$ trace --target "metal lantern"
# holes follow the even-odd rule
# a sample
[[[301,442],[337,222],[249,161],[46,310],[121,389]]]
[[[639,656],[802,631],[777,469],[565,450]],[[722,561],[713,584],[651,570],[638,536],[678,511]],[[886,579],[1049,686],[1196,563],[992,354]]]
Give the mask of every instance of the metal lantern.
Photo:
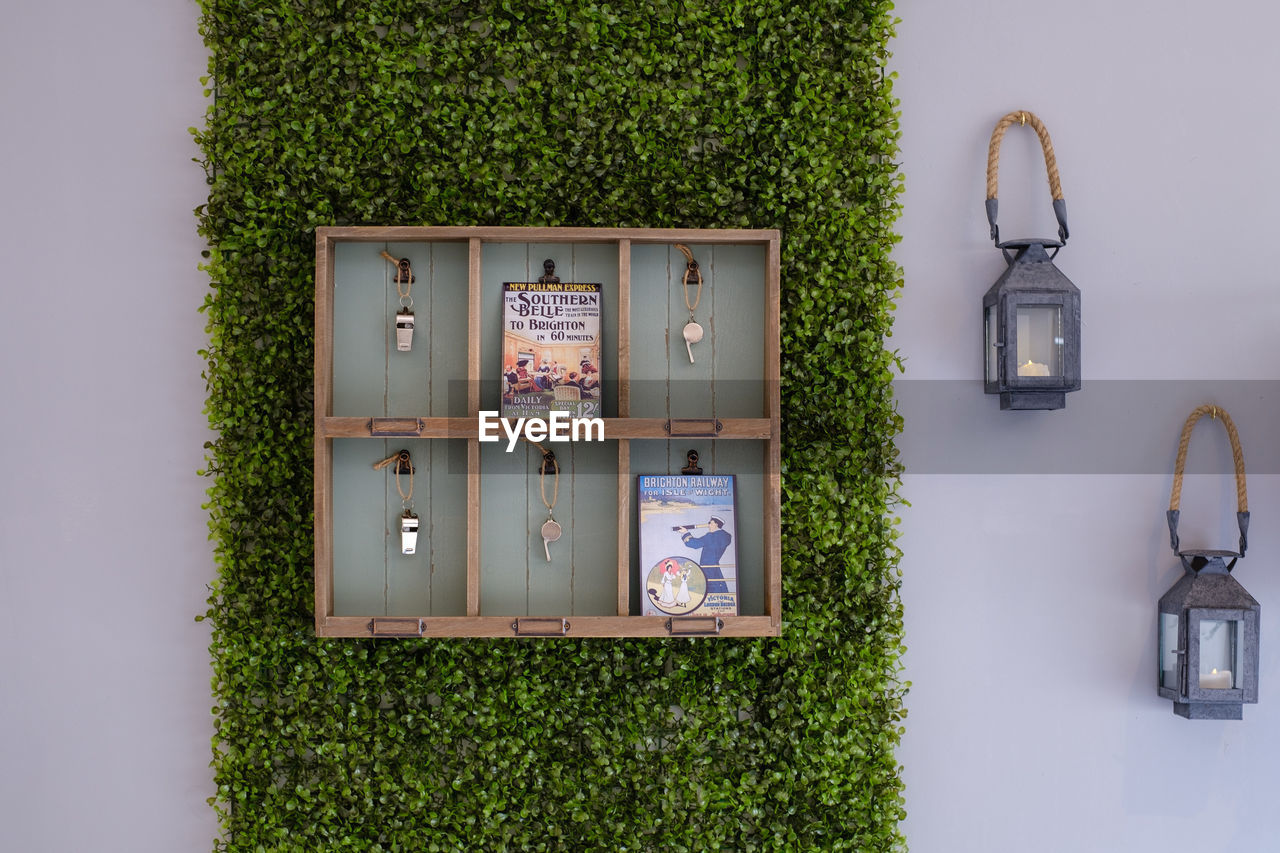
[[[1051,262],[1068,238],[1066,210],[1050,135],[1041,121],[1030,112],[1016,111],[1003,116],[994,129],[989,147],[986,209],[993,241],[1004,255],[1008,268],[984,295],[983,305],[985,393],[1000,395],[1000,409],[1041,410],[1059,409],[1065,407],[1065,393],[1080,389],[1080,290]],[[999,149],[1006,128],[1018,122],[1031,125],[1038,135],[1044,152],[1060,239],[1024,238],[1001,242],[997,223],[998,202],[997,195]]]
[[[1172,546],[1184,569],[1184,575],[1159,601],[1157,693],[1174,702],[1174,713],[1189,719],[1241,720],[1243,703],[1257,703],[1258,690],[1260,605],[1230,573],[1246,550],[1249,519],[1242,452],[1235,426],[1224,410],[1204,405],[1194,411],[1185,423],[1178,452],[1168,521]],[[1178,533],[1179,503],[1187,448],[1193,425],[1206,413],[1223,422],[1228,432],[1235,464],[1238,502],[1239,550],[1180,550]]]

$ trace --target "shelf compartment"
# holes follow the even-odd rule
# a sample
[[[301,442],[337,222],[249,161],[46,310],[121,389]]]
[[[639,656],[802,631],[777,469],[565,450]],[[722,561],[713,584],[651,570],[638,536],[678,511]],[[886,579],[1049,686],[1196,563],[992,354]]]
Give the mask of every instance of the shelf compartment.
[[[323,610],[328,615],[408,616],[460,616],[466,614],[466,517],[467,467],[465,442],[400,439],[336,439],[332,441],[332,514],[343,523],[320,520],[331,533],[330,600]],[[420,522],[415,555],[401,555],[398,521],[402,503],[395,484],[394,465],[375,471],[372,465],[401,449],[409,450],[415,468],[413,503]],[[408,490],[408,477],[401,474],[401,486]]]
[[[419,413],[430,418],[467,415],[466,384],[467,374],[468,250],[467,243],[427,242],[341,243],[335,247],[332,298],[332,414],[340,416],[393,416]],[[416,326],[410,352],[396,350],[394,319],[400,305],[393,266],[381,254],[384,250],[395,258],[409,257],[415,279],[411,290]]]
[[[543,273],[543,261],[550,258],[556,263],[555,274],[564,282],[601,283],[601,357],[598,366],[603,391],[602,406],[605,417],[618,417],[618,356],[619,318],[619,247],[615,244],[530,242],[526,243],[486,243],[481,247],[480,318],[480,410],[499,411],[504,364],[503,303],[503,282],[535,282]]]
[[[768,481],[768,442],[760,441],[716,442],[704,440],[636,440],[629,442],[629,480],[633,495],[636,487],[636,477],[643,474],[678,475],[686,464],[688,450],[696,450],[705,476],[733,474],[736,479],[735,529],[731,530],[737,549],[739,616],[768,616],[778,613],[777,604],[771,601],[769,590],[779,568],[770,560],[767,547],[768,509],[765,489]],[[638,617],[642,594],[639,577],[639,526],[638,513],[633,505],[628,522],[628,538],[633,545],[628,552],[629,613]]]
[[[554,517],[562,527],[562,537],[549,545],[552,558],[548,563],[539,530],[549,514],[542,500],[541,455],[537,448],[523,441],[508,454],[505,444],[485,444],[480,447],[479,524],[484,533],[479,550],[479,616],[549,617],[617,614],[618,500],[618,441],[599,442],[543,445],[555,451],[560,470]],[[545,477],[545,494],[549,501],[556,493],[555,476]]]
[[[696,247],[694,254],[703,276],[702,293],[693,317],[704,328],[704,340],[691,346],[694,359],[691,363],[682,332],[690,317],[682,292],[686,258],[673,244],[641,244],[632,246],[630,260],[630,357],[629,372],[630,416],[640,418],[767,418],[766,402],[770,392],[766,378],[767,341],[765,316],[770,294],[766,276],[767,246],[715,243]],[[689,303],[698,298],[696,287],[688,286]]]

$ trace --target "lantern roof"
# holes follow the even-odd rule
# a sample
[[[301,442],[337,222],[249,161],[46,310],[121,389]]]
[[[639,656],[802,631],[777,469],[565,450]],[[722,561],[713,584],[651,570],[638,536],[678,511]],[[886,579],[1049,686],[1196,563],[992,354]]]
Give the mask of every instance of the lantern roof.
[[[1207,569],[1203,571],[1186,570],[1181,579],[1160,598],[1159,607],[1160,612],[1175,612],[1191,608],[1260,610],[1260,605],[1244,588],[1239,582],[1226,571],[1219,556],[1218,563],[1222,568],[1216,571]],[[1220,552],[1234,557],[1234,552]],[[1195,552],[1203,555],[1209,552]]]
[[[1052,262],[1052,258],[1045,250],[1045,246],[1056,247],[1061,244],[1050,240],[1017,240],[1000,244],[1009,263],[1008,267],[987,291],[984,301],[991,302],[1002,293],[1013,291],[1036,290],[1079,294],[1079,290]],[[1010,259],[1009,248],[1018,250]]]

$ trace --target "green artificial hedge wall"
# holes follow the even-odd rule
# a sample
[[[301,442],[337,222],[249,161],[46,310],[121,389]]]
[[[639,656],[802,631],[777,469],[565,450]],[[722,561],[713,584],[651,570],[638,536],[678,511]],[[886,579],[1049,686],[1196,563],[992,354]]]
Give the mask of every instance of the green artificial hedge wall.
[[[896,356],[884,347],[901,273],[890,257],[898,208],[897,117],[885,64],[894,22],[891,3],[814,0],[657,0],[653,3],[359,0],[202,0],[202,32],[210,52],[208,124],[195,131],[211,186],[198,226],[210,244],[207,362],[211,531],[219,567],[207,614],[213,625],[215,806],[223,828],[215,849],[240,851],[605,850],[901,850],[902,785],[895,756],[903,716],[902,629],[894,519],[899,467],[893,440],[900,427],[889,387]],[[311,494],[313,228],[323,224],[714,227],[780,228],[783,235],[783,636],[764,640],[320,641],[313,634]]]

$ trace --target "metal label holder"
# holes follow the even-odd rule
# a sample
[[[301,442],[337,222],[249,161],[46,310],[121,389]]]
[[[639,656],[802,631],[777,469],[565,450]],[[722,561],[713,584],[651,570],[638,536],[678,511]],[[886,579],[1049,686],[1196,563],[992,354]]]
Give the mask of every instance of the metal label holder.
[[[711,636],[720,634],[724,624],[723,619],[717,616],[689,616],[685,617],[673,617],[667,620],[666,626],[670,636],[677,637],[702,636]]]
[[[570,623],[564,617],[519,617],[512,624],[512,629],[517,636],[544,637],[567,635],[570,629]]]
[[[371,620],[369,630],[374,637],[421,637],[425,629],[425,620],[412,618],[392,618],[376,617]]]
[[[425,424],[422,418],[404,418],[374,417],[369,420],[368,430],[371,437],[419,437],[425,428]]]

